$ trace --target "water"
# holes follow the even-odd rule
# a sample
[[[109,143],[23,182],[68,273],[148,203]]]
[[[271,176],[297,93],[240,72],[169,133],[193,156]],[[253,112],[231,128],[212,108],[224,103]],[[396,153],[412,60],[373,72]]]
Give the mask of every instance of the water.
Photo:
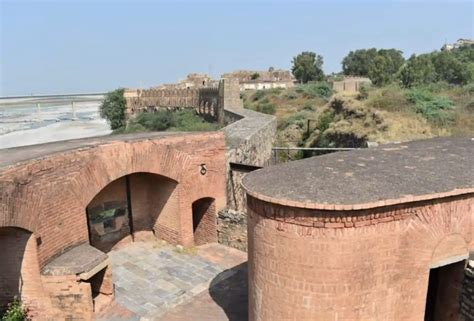
[[[39,112],[36,104],[26,101],[13,102],[6,104],[4,101],[0,106],[0,149],[13,147],[30,145],[63,140],[96,136],[109,135],[111,131],[106,121],[100,117],[99,112],[100,101],[87,101],[75,103],[75,118],[72,110],[71,103],[66,101],[60,102],[40,101],[41,107]]]

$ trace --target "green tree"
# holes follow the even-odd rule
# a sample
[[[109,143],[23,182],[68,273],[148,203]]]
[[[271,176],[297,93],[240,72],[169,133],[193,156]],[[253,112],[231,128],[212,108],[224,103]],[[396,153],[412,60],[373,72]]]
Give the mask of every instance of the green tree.
[[[106,94],[106,96],[99,108],[101,117],[105,118],[110,124],[111,129],[114,130],[126,126],[125,114],[126,102],[124,96],[124,89],[120,88]]]
[[[472,70],[469,66],[470,63],[463,63],[461,60],[457,59],[456,53],[445,51],[440,52],[436,52],[432,54],[432,62],[438,76],[438,80],[443,80],[449,83],[454,84],[465,84],[469,82],[473,81],[473,77]]]
[[[324,73],[322,69],[323,61],[323,57],[313,52],[308,52],[306,51],[301,53],[294,57],[292,61],[293,65],[292,68],[292,72],[295,77],[298,81],[302,83],[306,83],[310,81],[318,80],[319,81],[324,79]]]
[[[250,80],[255,80],[259,78],[260,76],[261,75],[257,72],[256,72],[252,74],[251,74],[250,78],[252,79]]]
[[[374,47],[370,49],[361,49],[349,52],[347,56],[343,58],[342,64],[344,76],[345,75],[363,76],[368,77],[369,75],[369,68],[373,61],[377,55],[377,51]]]
[[[369,49],[362,49],[350,52],[342,61],[344,75],[352,75],[369,77],[375,85],[383,85],[389,83],[394,79],[397,72],[404,63],[404,59],[401,51],[394,49],[382,49],[378,50],[374,48]]]
[[[424,84],[428,84],[436,81],[437,75],[429,54],[425,54],[417,56],[413,54],[402,67],[398,73],[398,77],[404,87],[410,87]]]

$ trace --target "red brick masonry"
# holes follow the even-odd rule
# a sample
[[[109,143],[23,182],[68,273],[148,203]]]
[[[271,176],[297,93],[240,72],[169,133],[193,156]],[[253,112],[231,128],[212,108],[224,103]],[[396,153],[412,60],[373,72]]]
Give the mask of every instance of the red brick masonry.
[[[141,173],[155,174],[167,181],[173,181],[173,194],[169,199],[172,205],[168,206],[161,196],[159,185],[147,190],[154,195],[143,194],[139,189],[161,180],[143,179],[139,176],[131,176],[132,186],[136,186],[138,193],[133,193],[138,201],[133,200],[137,217],[136,227],[140,230],[152,230],[166,240],[187,246],[194,244],[193,221],[193,203],[203,198],[213,199],[214,213],[225,206],[225,144],[222,132],[192,134],[147,134],[85,139],[4,150],[0,152],[0,249],[6,256],[7,265],[0,265],[0,293],[6,285],[14,288],[16,283],[22,297],[41,318],[48,319],[54,311],[50,298],[56,282],[50,277],[46,283],[41,281],[40,271],[46,264],[69,248],[89,241],[86,212],[86,208],[101,190],[112,182],[126,175]],[[166,212],[159,220],[159,225],[151,221],[157,216],[146,217],[147,201],[159,203]],[[25,240],[14,247],[9,245],[12,239]],[[205,175],[201,173],[202,163],[207,168]],[[90,310],[86,303],[84,317]],[[59,304],[67,305],[68,300]],[[169,184],[163,186],[166,191]]]
[[[459,321],[459,299],[464,266],[462,262],[474,248],[474,169],[472,157],[474,143],[466,140],[448,141],[436,140],[409,144],[392,154],[397,159],[391,162],[390,153],[385,149],[352,153],[339,153],[260,170],[247,175],[243,183],[247,191],[249,253],[249,321],[292,320],[323,321],[401,321],[422,321],[425,316],[430,270],[440,267],[434,320]],[[353,183],[352,178],[360,173],[361,178]],[[452,188],[459,178],[460,189]],[[420,194],[406,195],[409,189]],[[353,204],[351,199],[368,201]],[[317,180],[325,175],[333,180]],[[396,167],[410,168],[404,173]],[[384,198],[398,193],[399,197]],[[401,188],[390,187],[392,182]],[[279,179],[281,185],[272,184]],[[419,184],[413,187],[408,184]]]

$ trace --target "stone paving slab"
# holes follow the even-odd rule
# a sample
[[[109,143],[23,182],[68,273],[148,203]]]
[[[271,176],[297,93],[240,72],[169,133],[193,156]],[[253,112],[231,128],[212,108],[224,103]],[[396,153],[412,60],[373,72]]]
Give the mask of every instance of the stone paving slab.
[[[236,272],[229,268],[246,261],[247,257],[246,253],[218,244],[211,244],[199,247],[193,250],[185,250],[158,242],[136,242],[110,252],[109,255],[112,265],[113,280],[115,285],[115,301],[122,309],[122,313],[117,314],[117,310],[109,309],[99,316],[97,320],[153,320],[180,304],[188,302],[195,296],[208,290],[211,285],[231,277]]]
[[[243,263],[225,271],[227,272],[231,271],[230,277],[220,280],[214,280],[208,290],[204,291],[193,297],[191,301],[171,309],[164,314],[154,319],[156,321],[248,321],[248,298],[247,263]]]

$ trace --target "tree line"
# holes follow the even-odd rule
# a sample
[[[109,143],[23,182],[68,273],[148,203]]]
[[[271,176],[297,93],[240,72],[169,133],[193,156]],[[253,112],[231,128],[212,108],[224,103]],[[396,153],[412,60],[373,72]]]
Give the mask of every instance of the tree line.
[[[441,81],[457,85],[463,85],[474,81],[474,44],[447,51],[434,51],[430,53],[417,55],[413,54],[409,59],[404,59],[402,51],[395,49],[378,49],[374,48],[351,51],[342,59],[342,75],[368,77],[375,86],[382,86],[396,81],[406,88]],[[304,83],[312,81],[321,81],[326,78],[322,69],[323,63],[323,56],[305,50],[292,59],[292,73],[299,82]]]

